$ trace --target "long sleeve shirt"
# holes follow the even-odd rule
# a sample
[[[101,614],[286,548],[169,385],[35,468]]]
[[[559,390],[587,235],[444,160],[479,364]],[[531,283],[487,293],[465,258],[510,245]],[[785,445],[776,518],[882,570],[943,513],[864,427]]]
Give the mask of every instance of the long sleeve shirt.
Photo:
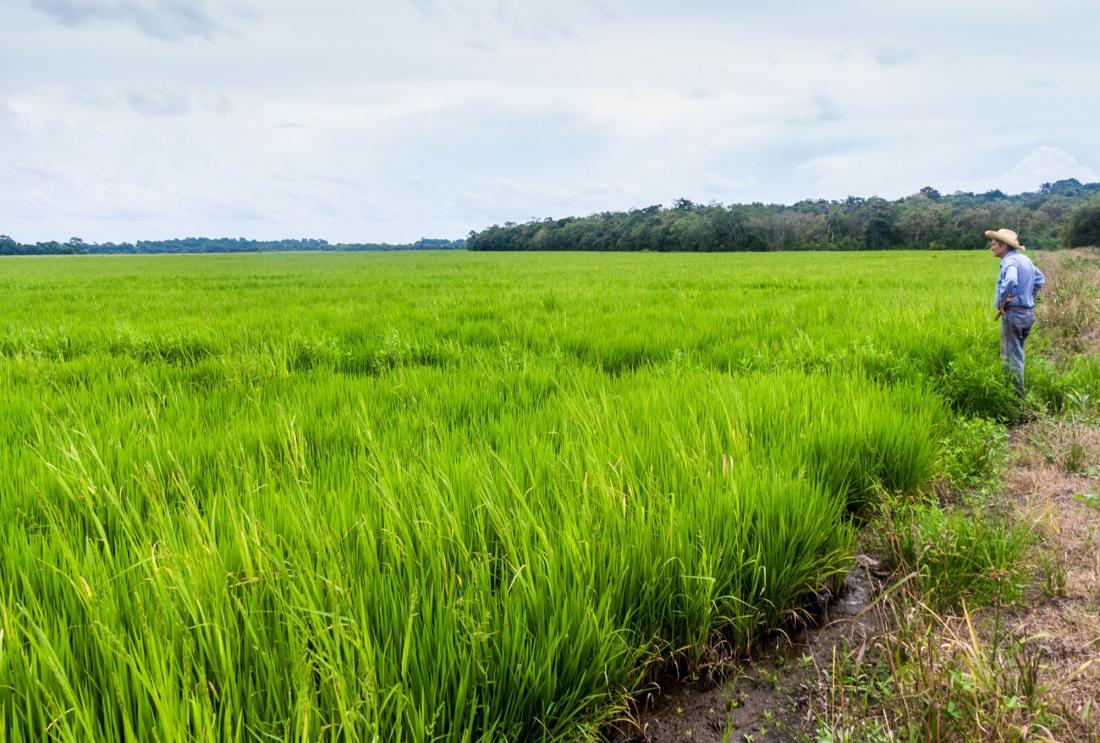
[[[1035,304],[1035,296],[1045,283],[1045,276],[1027,257],[1014,250],[1009,250],[1000,262],[1000,269],[995,300],[995,307],[1000,309],[1007,298],[1009,308],[1033,308]]]

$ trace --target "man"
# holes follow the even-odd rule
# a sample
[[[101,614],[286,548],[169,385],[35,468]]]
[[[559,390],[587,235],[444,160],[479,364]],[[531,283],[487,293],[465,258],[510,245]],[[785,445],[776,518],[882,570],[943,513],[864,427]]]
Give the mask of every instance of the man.
[[[1017,233],[1006,228],[988,230],[983,234],[991,240],[990,248],[993,255],[1001,259],[996,292],[995,305],[1002,323],[1001,336],[1001,354],[1006,370],[1012,373],[1017,390],[1022,397],[1024,393],[1024,345],[1034,321],[1034,309],[1036,296],[1045,283],[1045,276],[1022,252],[1026,249],[1019,242]]]

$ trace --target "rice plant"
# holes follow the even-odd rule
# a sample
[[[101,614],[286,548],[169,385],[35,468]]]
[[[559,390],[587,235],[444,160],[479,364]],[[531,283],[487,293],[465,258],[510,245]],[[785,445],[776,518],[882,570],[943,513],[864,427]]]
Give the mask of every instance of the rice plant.
[[[852,557],[853,514],[886,492],[905,494],[928,488],[955,413],[1001,415],[1015,397],[999,394],[996,328],[988,319],[988,256],[923,254],[807,255],[504,255],[421,254],[196,256],[6,260],[0,267],[0,534],[0,725],[9,739],[306,740],[519,740],[572,738],[600,729],[664,660],[691,657],[718,634],[739,648],[800,616],[808,601],[840,580]]]

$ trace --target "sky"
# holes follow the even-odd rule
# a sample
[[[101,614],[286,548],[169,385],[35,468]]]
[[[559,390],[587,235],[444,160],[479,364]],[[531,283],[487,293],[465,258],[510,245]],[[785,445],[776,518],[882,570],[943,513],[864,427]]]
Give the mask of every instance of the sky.
[[[1094,45],[1100,7],[1094,0],[870,2],[570,0],[0,0],[0,232],[23,242],[77,238],[97,242],[183,237],[322,238],[334,242],[410,242],[422,237],[460,238],[493,224],[671,203],[680,196],[701,203],[776,202],[877,195],[894,200],[930,185],[945,193],[994,189],[1016,194],[1062,178],[1100,181],[1100,54]]]

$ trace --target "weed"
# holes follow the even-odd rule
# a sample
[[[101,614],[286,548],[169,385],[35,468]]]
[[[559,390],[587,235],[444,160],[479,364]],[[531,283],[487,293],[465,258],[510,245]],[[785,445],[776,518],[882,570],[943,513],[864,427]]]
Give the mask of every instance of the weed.
[[[984,504],[976,503],[967,508],[951,507],[945,510],[934,504],[893,500],[884,507],[878,535],[883,552],[889,556],[901,574],[911,573],[924,599],[939,608],[959,606],[965,599],[977,604],[1012,603],[1022,599],[1024,582],[1022,558],[1031,538],[1023,526],[1010,523],[1007,518],[989,510]]]
[[[1100,493],[1093,491],[1089,491],[1087,492],[1078,493],[1073,496],[1075,500],[1082,503],[1091,509],[1100,511]]]
[[[1063,463],[1065,471],[1069,474],[1077,474],[1084,473],[1087,460],[1088,453],[1085,447],[1078,439],[1074,438],[1071,442],[1065,455]]]
[[[945,482],[946,487],[952,490],[992,488],[1003,471],[1007,453],[1007,432],[1003,425],[987,419],[971,418],[958,420],[953,426],[949,434],[940,440],[940,456],[939,471]]]
[[[1059,279],[1050,301],[1044,302],[1041,318],[1058,345],[1072,352],[1081,351],[1081,338],[1090,325],[1100,316],[1100,286],[1088,265],[1068,258],[1059,274]]]
[[[976,740],[1009,741],[1054,740],[1052,731],[1061,720],[1057,705],[1057,690],[1041,683],[1039,653],[1027,642],[1011,638],[995,626],[989,639],[980,639],[965,608],[959,621],[940,615],[918,602],[905,611],[898,611],[909,599],[888,606],[896,628],[877,639],[868,659],[860,662],[836,657],[826,680],[827,704],[820,721],[819,739],[853,741],[884,740]]]
[[[1066,579],[1067,571],[1064,557],[1044,550],[1039,559],[1039,569],[1038,584],[1040,589],[1045,596],[1052,597],[1064,596],[1066,591]]]

